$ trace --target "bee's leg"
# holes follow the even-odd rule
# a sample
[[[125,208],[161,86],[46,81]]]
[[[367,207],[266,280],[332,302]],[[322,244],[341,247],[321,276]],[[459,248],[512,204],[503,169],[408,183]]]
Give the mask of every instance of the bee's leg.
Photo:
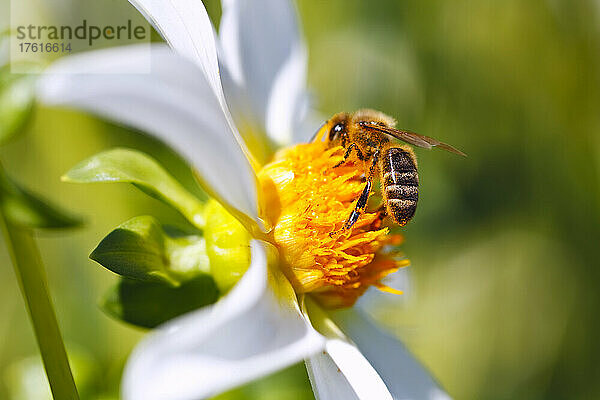
[[[342,165],[349,157],[354,149],[356,150],[358,158],[361,160],[364,160],[364,157],[358,146],[354,143],[351,143],[347,148],[342,160],[340,162],[333,166],[333,168],[336,168]]]
[[[350,229],[358,219],[366,207],[371,188],[372,184],[371,180],[368,180],[363,191],[360,196],[355,207],[350,216],[344,225],[344,229]]]
[[[366,208],[372,185],[372,181],[374,176],[375,165],[376,166],[379,154],[379,150],[375,152],[366,184],[358,200],[354,209],[347,220],[344,224],[341,229],[330,233],[330,238],[341,231],[350,229],[356,222],[360,216]]]
[[[368,180],[360,196],[354,209],[347,220],[344,224],[340,230],[334,231],[329,234],[331,238],[338,233],[345,230],[350,229],[358,219],[366,207],[372,184],[371,180]]]

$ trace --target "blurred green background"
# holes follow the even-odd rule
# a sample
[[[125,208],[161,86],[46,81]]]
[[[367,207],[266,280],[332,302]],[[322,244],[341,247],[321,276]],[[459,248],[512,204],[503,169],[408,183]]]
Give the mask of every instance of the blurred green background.
[[[309,48],[309,82],[322,115],[369,106],[397,117],[400,126],[455,144],[470,156],[466,160],[443,152],[418,150],[422,195],[417,216],[406,228],[405,250],[412,261],[412,293],[401,301],[388,300],[372,311],[418,355],[455,399],[600,399],[600,304],[598,251],[600,242],[600,2],[567,0],[383,1],[336,0],[324,2],[300,0],[298,6]],[[0,149],[0,158],[10,174],[30,188],[87,218],[85,228],[38,236],[61,326],[69,348],[83,359],[90,400],[95,392],[114,399],[123,361],[143,332],[113,320],[97,309],[97,300],[116,278],[112,274],[86,258],[95,244],[117,224],[139,214],[151,214],[166,222],[180,218],[174,211],[126,185],[73,185],[60,182],[59,177],[73,165],[94,153],[115,146],[135,147],[152,155],[193,188],[190,172],[176,155],[143,135],[76,112],[37,107],[24,135]],[[0,247],[0,398],[7,398],[18,365],[38,351],[5,247]],[[313,397],[301,365],[221,397],[225,398],[296,399]],[[220,3],[211,0],[206,5],[215,22],[220,18]],[[7,23],[7,1],[2,2],[2,23]]]

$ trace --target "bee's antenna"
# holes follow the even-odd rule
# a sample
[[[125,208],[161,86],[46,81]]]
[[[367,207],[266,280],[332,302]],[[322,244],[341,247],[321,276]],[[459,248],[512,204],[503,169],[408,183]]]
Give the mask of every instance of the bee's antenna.
[[[310,142],[321,141],[323,140],[324,134],[324,128],[327,124],[328,121],[327,121],[322,124],[312,137],[310,141]],[[320,133],[320,137],[319,135]]]

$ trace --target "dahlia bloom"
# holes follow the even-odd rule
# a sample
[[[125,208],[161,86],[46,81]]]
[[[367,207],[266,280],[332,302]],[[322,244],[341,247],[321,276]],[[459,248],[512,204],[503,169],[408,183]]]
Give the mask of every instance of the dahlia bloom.
[[[387,246],[399,244],[400,236],[390,234],[373,213],[364,213],[352,229],[334,238],[328,234],[343,223],[362,187],[360,170],[351,164],[332,169],[342,156],[341,148],[328,149],[319,141],[285,148],[272,157],[273,150],[311,135],[304,128],[309,108],[306,87],[306,50],[299,31],[294,6],[287,0],[223,0],[223,14],[218,37],[200,0],[129,0],[157,30],[169,45],[152,45],[150,74],[123,73],[144,69],[147,49],[137,46],[109,49],[66,57],[53,64],[39,83],[39,97],[43,103],[81,109],[141,130],[156,137],[180,153],[195,170],[204,189],[241,223],[231,230],[243,230],[249,236],[250,262],[247,270],[231,290],[215,304],[181,316],[150,332],[134,350],[124,371],[122,391],[126,400],[199,399],[209,397],[305,359],[317,399],[444,399],[448,397],[398,340],[376,328],[370,318],[353,303],[371,285],[394,293],[381,280],[408,263]],[[72,69],[89,73],[68,74]]]

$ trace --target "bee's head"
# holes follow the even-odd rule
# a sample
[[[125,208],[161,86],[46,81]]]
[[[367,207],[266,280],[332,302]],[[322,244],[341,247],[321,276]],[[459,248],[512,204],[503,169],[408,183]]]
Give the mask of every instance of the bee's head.
[[[337,145],[341,139],[347,136],[347,129],[349,125],[350,115],[344,112],[336,114],[322,125],[314,135],[313,140],[321,141],[325,140],[327,143]]]
[[[345,146],[345,142],[352,139],[354,135],[364,130],[360,125],[366,123],[380,125],[392,128],[396,126],[396,121],[392,118],[380,112],[369,109],[361,109],[351,114],[343,112],[336,114],[324,124],[321,127],[314,136],[315,140],[319,141],[324,140],[331,146],[335,146],[340,145]]]

